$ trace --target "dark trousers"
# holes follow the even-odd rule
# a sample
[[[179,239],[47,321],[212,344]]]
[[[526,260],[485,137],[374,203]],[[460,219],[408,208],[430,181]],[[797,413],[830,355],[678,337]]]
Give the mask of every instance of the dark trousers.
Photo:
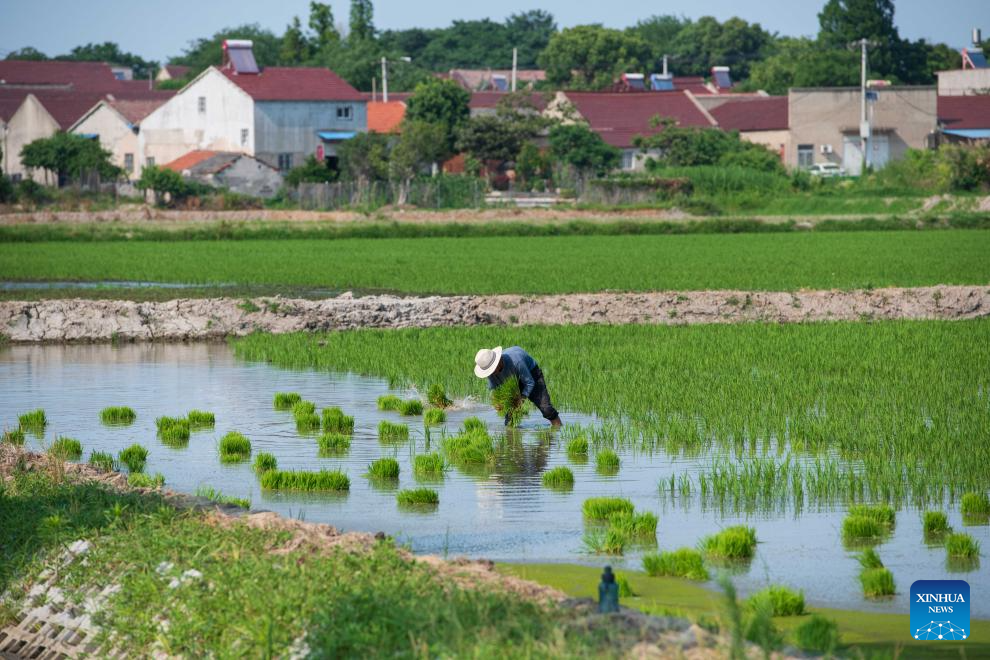
[[[559,417],[557,410],[553,406],[545,382],[542,370],[538,366],[531,371],[535,384],[528,398],[540,411],[545,419],[551,422]]]

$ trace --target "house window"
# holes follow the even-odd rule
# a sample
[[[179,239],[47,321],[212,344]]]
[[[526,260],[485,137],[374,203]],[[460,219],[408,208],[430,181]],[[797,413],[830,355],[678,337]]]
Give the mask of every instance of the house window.
[[[346,106],[338,106],[336,109],[336,113],[337,119],[351,120],[353,116],[353,110],[352,106],[348,105]]]
[[[289,171],[292,167],[292,153],[283,153],[278,155],[278,167],[279,171],[284,172]]]
[[[249,129],[241,129],[240,136],[240,142],[241,146],[247,146],[248,142],[249,134]]]
[[[125,153],[124,158],[124,169],[128,172],[132,172],[134,168],[134,153]]]
[[[622,153],[622,169],[627,170],[633,169],[634,165],[635,157],[635,153],[631,150],[624,150]]]
[[[206,110],[206,97],[200,96],[198,99],[198,112],[201,114],[205,114]]]
[[[153,157],[150,157],[146,158],[146,166],[149,167],[154,167],[155,165],[155,158]]]
[[[798,162],[798,166],[804,168],[811,168],[814,164],[814,144],[801,144],[797,146]]]

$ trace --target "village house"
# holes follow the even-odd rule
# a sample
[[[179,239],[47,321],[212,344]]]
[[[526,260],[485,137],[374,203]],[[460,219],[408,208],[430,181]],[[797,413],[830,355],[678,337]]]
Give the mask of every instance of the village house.
[[[237,193],[259,197],[272,197],[277,193],[282,183],[282,176],[275,168],[247,154],[235,152],[194,151],[162,166],[180,174],[184,177],[218,188],[223,188]]]
[[[257,67],[250,42],[229,40],[224,43],[224,58],[221,67],[209,67],[184,87],[171,99],[144,118],[139,135],[139,166],[170,162],[193,150],[232,151],[250,154],[283,172],[303,163],[308,156],[315,155],[326,160],[329,166],[336,167],[338,144],[367,129],[366,98],[329,69],[321,68]]]
[[[155,80],[159,82],[163,82],[169,80],[180,80],[187,77],[192,67],[180,65],[168,64],[161,67],[156,75]]]
[[[757,94],[714,97],[695,97],[703,107],[707,107],[720,128],[727,131],[737,131],[743,140],[763,145],[780,156],[782,162],[786,162],[786,155],[790,142],[790,136],[788,118],[788,98],[784,96],[770,96]]]
[[[99,140],[104,149],[112,153],[112,162],[123,170],[127,179],[137,179],[140,175],[136,159],[139,148],[139,128],[142,120],[171,97],[172,93],[161,93],[160,98],[144,99],[119,99],[112,96],[102,99],[74,122],[68,130],[76,134]]]

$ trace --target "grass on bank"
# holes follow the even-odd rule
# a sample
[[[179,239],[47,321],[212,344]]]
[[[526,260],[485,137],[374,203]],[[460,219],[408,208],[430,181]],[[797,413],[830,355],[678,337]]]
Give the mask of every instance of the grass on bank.
[[[140,472],[133,472],[128,475],[127,482],[130,487],[137,488],[146,488],[153,489],[162,487],[165,483],[164,475],[157,473],[153,476]]]
[[[251,504],[249,499],[230,496],[225,495],[211,486],[200,486],[195,490],[195,495],[199,497],[203,497],[220,504],[236,506],[245,509],[250,509]]]
[[[198,284],[225,283],[454,294],[591,292],[605,289],[622,291],[723,289],[776,290],[918,286],[938,284],[981,284],[990,281],[990,232],[980,229],[934,232],[859,232],[661,236],[596,236],[394,239],[231,241],[219,253],[212,241],[0,243],[0,279],[23,281],[49,280],[68,281],[133,280]],[[509,270],[477,268],[494,253],[514,254],[515,266]],[[427,382],[449,382],[442,376]],[[393,268],[400,259],[404,268]]]
[[[118,463],[111,453],[99,451],[92,451],[88,460],[88,464],[105,472],[113,472],[118,470]]]
[[[1,441],[6,444],[19,445],[23,445],[25,442],[25,434],[24,429],[18,427],[11,429],[5,429],[2,436]]]
[[[82,456],[83,450],[81,442],[70,437],[60,436],[53,442],[49,448],[51,454],[60,458],[64,461],[78,461]]]

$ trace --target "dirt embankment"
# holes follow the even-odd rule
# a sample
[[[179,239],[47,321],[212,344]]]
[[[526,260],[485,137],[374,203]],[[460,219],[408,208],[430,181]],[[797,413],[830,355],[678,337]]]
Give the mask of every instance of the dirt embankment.
[[[728,323],[757,321],[779,323],[842,320],[935,319],[956,320],[990,315],[990,286],[937,286],[846,291],[839,290],[780,292],[721,291],[577,294],[542,296],[501,295],[491,296],[410,297],[380,296],[354,297],[348,294],[326,300],[259,298],[249,302],[230,298],[180,299],[164,302],[143,302],[104,300],[61,300],[0,302],[0,331],[13,342],[44,342],[138,340],[182,341],[241,336],[257,330],[275,333],[365,328],[391,328],[475,325],[574,324],[600,323],[605,324],[647,323],[664,324]]]

